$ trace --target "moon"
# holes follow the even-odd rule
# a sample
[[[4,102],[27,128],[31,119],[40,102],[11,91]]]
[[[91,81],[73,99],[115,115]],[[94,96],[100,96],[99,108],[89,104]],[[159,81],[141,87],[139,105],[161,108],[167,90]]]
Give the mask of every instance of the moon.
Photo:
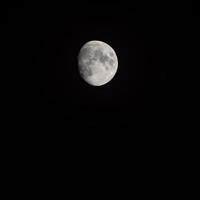
[[[116,54],[112,47],[107,44],[106,43],[101,41],[94,40],[86,43],[82,46],[78,55],[78,65],[80,76],[89,84],[93,86],[100,86],[105,84],[109,82],[115,75],[117,71],[118,65],[118,59]]]

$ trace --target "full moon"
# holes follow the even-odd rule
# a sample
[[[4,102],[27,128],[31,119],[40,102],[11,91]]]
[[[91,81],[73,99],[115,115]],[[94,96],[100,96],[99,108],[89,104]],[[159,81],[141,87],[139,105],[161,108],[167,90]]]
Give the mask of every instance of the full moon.
[[[113,48],[104,42],[100,41],[93,40],[95,41],[90,41],[84,44],[80,50],[78,57],[78,64],[80,76],[89,84],[95,86],[99,86],[103,85],[107,83],[113,78],[116,73],[118,66],[118,60],[115,51],[112,49]]]

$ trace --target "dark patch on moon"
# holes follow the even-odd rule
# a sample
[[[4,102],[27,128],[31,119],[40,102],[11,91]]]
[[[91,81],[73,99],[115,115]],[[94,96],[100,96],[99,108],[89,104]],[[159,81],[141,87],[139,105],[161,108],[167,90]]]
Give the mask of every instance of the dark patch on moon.
[[[100,63],[101,61],[104,65],[106,61],[107,62],[109,59],[110,58],[106,55],[102,55],[104,56],[100,57]]]
[[[109,61],[110,66],[113,67],[114,67],[114,61],[115,60],[111,59]]]
[[[80,73],[82,77],[87,78],[88,76],[92,76],[93,74],[92,68],[88,65],[84,65],[86,66],[80,67]]]
[[[109,58],[108,64],[105,65],[106,70],[112,70],[114,67],[114,60],[111,58]]]
[[[110,70],[110,66],[108,65],[104,65],[104,66],[106,70]]]
[[[100,59],[99,60],[100,62],[104,64],[105,64],[105,62],[109,61],[109,57],[105,54],[103,54],[102,50],[98,49],[96,51],[95,49],[94,58]]]
[[[80,53],[80,57],[83,58],[88,58],[92,57],[92,48],[90,47],[86,47],[82,49]]]
[[[95,50],[94,54],[94,58],[98,59],[103,56],[103,53],[100,49],[96,49],[98,50]]]
[[[114,53],[113,52],[109,52],[109,54],[112,58],[114,55]]]
[[[87,66],[91,66],[94,60],[95,59],[91,58],[89,59],[85,62],[86,67]]]

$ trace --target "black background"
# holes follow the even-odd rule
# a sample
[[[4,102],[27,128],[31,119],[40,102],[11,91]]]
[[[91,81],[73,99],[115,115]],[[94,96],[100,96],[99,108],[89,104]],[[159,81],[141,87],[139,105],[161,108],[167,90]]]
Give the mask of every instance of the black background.
[[[59,181],[52,183],[53,179],[68,176],[60,182],[64,188],[70,174],[73,178],[70,184],[72,188],[78,182],[82,187],[88,182],[102,181],[103,186],[112,182],[125,184],[126,190],[133,190],[132,183],[143,191],[139,194],[157,195],[159,190],[164,195],[175,190],[181,194],[177,188],[180,181],[185,184],[187,163],[192,163],[192,154],[188,151],[192,143],[188,142],[188,138],[191,131],[186,132],[184,123],[179,115],[184,114],[187,102],[182,105],[183,100],[179,96],[179,91],[186,88],[177,78],[181,76],[182,64],[181,71],[172,58],[173,54],[178,57],[177,39],[181,39],[182,45],[186,45],[185,41],[181,38],[182,30],[177,32],[181,23],[186,31],[185,23],[190,22],[188,9],[183,10],[179,4],[156,2],[108,2],[92,2],[31,1],[11,4],[2,12],[7,26],[2,29],[3,48],[9,57],[3,55],[2,59],[7,58],[3,68],[9,71],[1,74],[7,78],[3,85],[8,94],[3,96],[7,102],[1,106],[7,110],[3,118],[8,120],[2,135],[6,136],[7,140],[2,140],[3,146],[2,151],[6,161],[4,166],[12,177],[21,176],[16,178],[16,186],[22,178],[21,174],[25,174],[25,183],[30,181],[37,186],[41,184],[43,189],[47,182],[53,185]],[[117,73],[111,82],[101,87],[93,87],[84,82],[80,77],[77,68],[77,55],[82,45],[86,42],[94,39],[103,41],[112,46],[118,55],[119,65]],[[152,191],[143,190],[144,185]],[[180,60],[186,61],[181,54]],[[92,175],[92,179],[88,179],[88,175]],[[7,182],[12,181],[6,177]],[[187,162],[186,157],[191,158]]]
[[[16,95],[19,101],[17,118],[21,117],[25,130],[36,133],[36,137],[56,139],[68,137],[89,138],[97,137],[106,140],[110,138],[136,137],[154,140],[165,139],[170,136],[165,135],[173,125],[174,121],[173,107],[174,107],[173,90],[169,65],[169,54],[172,49],[171,42],[173,38],[174,24],[176,10],[174,6],[158,3],[123,3],[117,2],[113,3],[83,2],[42,2],[23,3],[11,6],[8,10],[9,27],[7,33],[13,54],[13,60],[16,64],[22,87],[20,87]],[[83,44],[91,40],[100,40],[110,44],[117,53],[119,64],[117,74],[111,82],[101,87],[94,87],[87,84],[80,78],[77,68],[77,55]],[[54,134],[62,132],[59,136]]]

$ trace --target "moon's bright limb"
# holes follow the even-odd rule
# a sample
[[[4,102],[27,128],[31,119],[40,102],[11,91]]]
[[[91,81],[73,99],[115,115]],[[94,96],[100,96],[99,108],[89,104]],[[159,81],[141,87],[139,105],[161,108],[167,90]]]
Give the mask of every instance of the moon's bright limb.
[[[107,44],[101,41],[99,41],[93,40],[95,41],[86,42],[88,43],[84,44],[79,53],[78,57],[78,61],[79,71],[81,76],[85,81],[91,85],[95,86],[99,86],[103,85],[107,83],[113,78],[116,73],[118,66],[118,61],[117,56],[114,50]]]

